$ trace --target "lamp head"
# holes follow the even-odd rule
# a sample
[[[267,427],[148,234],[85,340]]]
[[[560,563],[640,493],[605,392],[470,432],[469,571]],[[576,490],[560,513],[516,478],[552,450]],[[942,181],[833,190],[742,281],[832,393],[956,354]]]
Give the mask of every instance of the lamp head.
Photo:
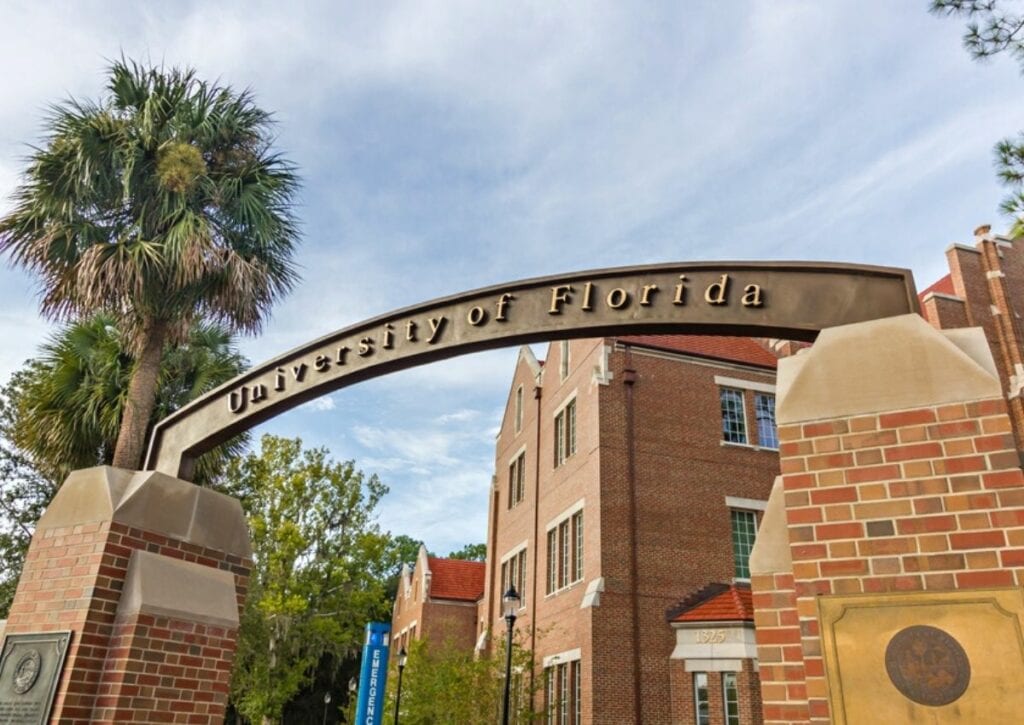
[[[403,646],[400,650],[398,657],[398,666],[400,669],[405,667],[407,660],[407,652]]]
[[[516,613],[520,606],[521,602],[521,598],[513,586],[510,585],[502,600],[503,604],[503,614],[505,619],[510,623],[514,622],[516,618]]]

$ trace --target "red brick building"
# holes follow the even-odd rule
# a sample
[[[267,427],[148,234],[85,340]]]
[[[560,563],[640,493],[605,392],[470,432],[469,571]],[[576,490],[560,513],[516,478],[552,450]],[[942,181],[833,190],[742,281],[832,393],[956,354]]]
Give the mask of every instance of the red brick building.
[[[485,565],[480,562],[430,557],[425,547],[421,545],[415,566],[403,566],[393,610],[391,652],[396,653],[415,639],[424,638],[436,643],[442,643],[467,651],[473,648],[475,641],[477,604],[483,594]]]
[[[1018,447],[1024,449],[1024,399],[1020,396],[1024,385],[1024,333],[1020,317],[1024,312],[1024,253],[1019,243],[1015,245],[1008,237],[992,234],[988,225],[975,229],[975,245],[953,244],[945,250],[950,272],[920,293],[923,317],[938,329],[977,327],[984,329],[1006,395]]]
[[[486,585],[478,622],[479,646],[500,650],[505,629],[499,600],[511,584],[523,595],[516,630],[535,654],[542,702],[551,723],[692,723],[759,722],[755,651],[749,605],[721,621],[719,611],[700,598],[710,591],[731,591],[746,602],[746,560],[778,466],[774,419],[775,355],[752,339],[652,335],[552,343],[543,366],[525,346],[520,352],[496,446],[496,478],[491,494]]]

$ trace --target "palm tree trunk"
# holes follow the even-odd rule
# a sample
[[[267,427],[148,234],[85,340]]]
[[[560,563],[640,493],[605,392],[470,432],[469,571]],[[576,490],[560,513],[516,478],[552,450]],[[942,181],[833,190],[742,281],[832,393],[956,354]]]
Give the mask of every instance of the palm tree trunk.
[[[162,353],[167,334],[167,325],[162,322],[151,322],[145,326],[145,340],[129,384],[127,396],[113,458],[113,466],[135,470],[140,468],[145,450],[147,428],[155,405]]]

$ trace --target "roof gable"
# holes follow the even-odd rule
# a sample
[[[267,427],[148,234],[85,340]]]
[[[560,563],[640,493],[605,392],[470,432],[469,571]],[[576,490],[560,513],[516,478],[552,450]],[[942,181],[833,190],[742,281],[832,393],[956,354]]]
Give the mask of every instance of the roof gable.
[[[937,293],[957,296],[951,274],[947,274],[918,294],[919,300],[923,300],[926,296],[932,293]]]
[[[484,593],[485,564],[481,562],[429,557],[430,585],[429,595],[431,599],[442,599],[462,601],[477,601]]]

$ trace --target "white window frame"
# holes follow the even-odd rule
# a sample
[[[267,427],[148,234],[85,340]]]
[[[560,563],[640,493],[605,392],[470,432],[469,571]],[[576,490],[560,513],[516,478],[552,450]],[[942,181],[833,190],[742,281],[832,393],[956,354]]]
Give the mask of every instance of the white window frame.
[[[584,578],[585,533],[586,517],[582,516],[585,506],[585,499],[580,499],[545,525],[545,540],[547,548],[545,560],[545,597],[554,596],[579,584]],[[573,524],[577,515],[582,515],[580,524]],[[562,537],[563,525],[566,527],[564,541]],[[574,537],[574,530],[579,533]],[[578,537],[583,539],[578,544]],[[552,549],[552,539],[555,545]]]
[[[744,390],[729,386],[720,386],[718,390],[719,404],[719,422],[722,427],[721,432],[721,441],[723,445],[734,445],[748,447],[754,447],[750,442],[751,438],[750,433],[749,422],[747,419],[746,402],[746,395]],[[724,395],[727,391],[738,394],[740,399],[740,409],[742,413],[743,433],[743,441],[738,441],[730,440],[726,438],[721,408]]]
[[[514,431],[517,435],[522,430],[523,418],[524,396],[524,387],[521,383],[517,388],[514,394]]]
[[[509,484],[507,510],[511,509],[521,503],[525,500],[526,482],[526,469],[525,471],[526,462],[525,455],[527,447],[524,443],[508,460]],[[512,468],[522,455],[523,461],[522,469],[519,474],[522,480],[522,496],[518,499],[513,496],[512,475]]]
[[[581,690],[582,668],[573,666],[581,661],[581,650],[577,648],[543,658],[542,666],[545,686],[544,698],[545,722],[557,725],[575,725],[581,722]],[[560,693],[562,697],[557,699],[551,696]]]
[[[578,447],[577,437],[578,429],[579,407],[577,401],[577,390],[573,390],[552,414],[554,441],[553,462],[556,469],[560,467],[575,454]],[[571,405],[573,409],[573,416],[572,435],[570,440],[567,423],[568,419],[567,410]],[[572,445],[572,451],[568,450],[570,441]],[[561,416],[562,423],[558,424]]]
[[[777,398],[775,394],[762,391],[754,391],[754,399],[755,425],[757,432],[757,443],[758,447],[768,450],[778,450],[778,437],[777,414]],[[770,445],[764,440],[762,435],[760,418],[758,416],[758,397],[769,397],[773,400],[772,409],[772,425],[774,429],[775,439],[775,445]]]
[[[507,590],[505,586],[506,583],[503,574],[505,565],[510,561],[527,552],[528,544],[528,539],[517,545],[500,558],[498,569],[498,574],[501,581],[501,596]],[[524,559],[522,565],[522,569],[519,573],[517,585],[517,590],[520,595],[520,610],[526,609],[527,604],[527,599],[525,590],[527,582],[526,571],[526,566],[528,562],[528,554]],[[518,586],[518,582],[522,582],[522,587]]]

